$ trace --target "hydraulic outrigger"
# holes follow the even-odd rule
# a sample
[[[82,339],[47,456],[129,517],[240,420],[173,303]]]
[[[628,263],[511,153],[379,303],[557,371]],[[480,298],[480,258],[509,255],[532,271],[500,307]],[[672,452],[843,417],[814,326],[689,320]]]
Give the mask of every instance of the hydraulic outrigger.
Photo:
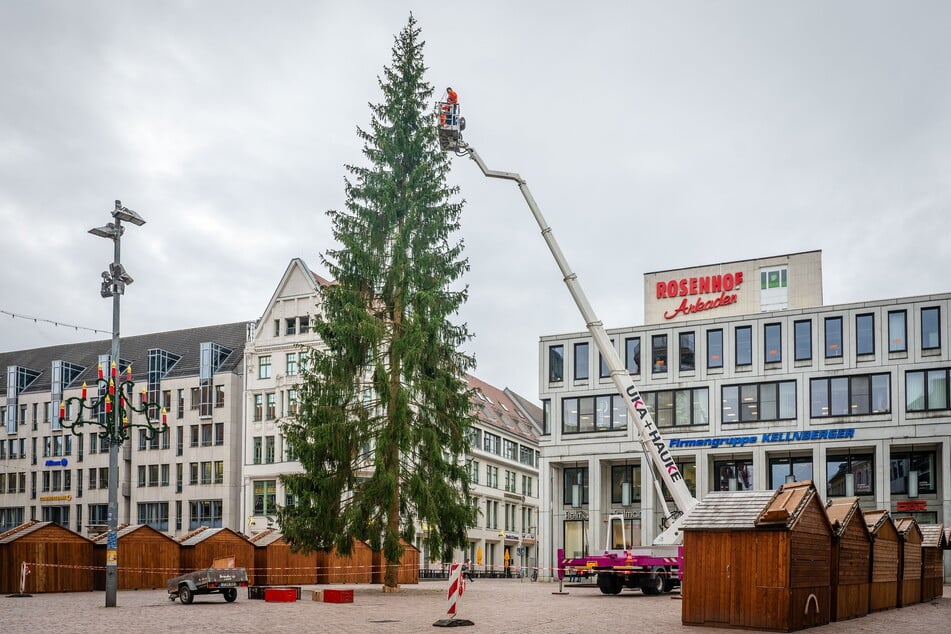
[[[586,324],[587,329],[606,364],[618,392],[628,407],[629,419],[637,430],[637,439],[667,487],[678,509],[678,513],[668,514],[669,525],[654,541],[653,547],[631,548],[624,543],[620,549],[611,548],[611,541],[606,542],[603,554],[574,559],[561,559],[558,566],[580,568],[597,573],[600,590],[608,594],[618,594],[624,586],[637,587],[650,594],[670,589],[681,572],[682,544],[681,524],[697,503],[690,491],[644,401],[586,297],[575,274],[571,270],[552,232],[534,199],[524,178],[516,173],[490,170],[474,148],[461,139],[465,123],[458,115],[458,104],[436,103],[438,136],[442,149],[474,160],[486,177],[513,181],[517,184],[537,223],[544,239],[562,274],[566,285]],[[612,516],[610,523],[623,520]],[[446,116],[447,108],[451,108],[452,116]],[[608,535],[613,531],[609,524]],[[663,505],[663,495],[658,495]]]

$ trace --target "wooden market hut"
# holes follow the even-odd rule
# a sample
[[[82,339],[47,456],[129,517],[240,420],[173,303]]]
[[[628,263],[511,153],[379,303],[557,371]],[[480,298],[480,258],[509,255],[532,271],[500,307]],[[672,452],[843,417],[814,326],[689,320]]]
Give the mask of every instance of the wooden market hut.
[[[404,549],[398,572],[398,584],[419,584],[419,557],[420,553],[419,549],[404,540],[401,539],[401,544]],[[381,584],[384,582],[385,567],[385,561],[382,550],[372,552],[372,583]]]
[[[317,553],[304,554],[303,552],[294,553],[280,530],[268,528],[254,535],[248,540],[254,545],[255,577],[255,584],[264,586],[312,584],[317,584]]]
[[[694,509],[684,524],[684,557],[682,619],[684,624],[782,631],[791,631],[829,623],[831,616],[831,554],[833,531],[813,483],[806,481],[784,485],[775,491],[710,492]]]
[[[249,584],[254,585],[255,548],[246,537],[228,528],[218,528],[200,527],[182,536],[178,541],[181,549],[180,567],[185,572],[211,567],[215,559],[234,557],[234,566],[247,569]]]
[[[368,545],[360,540],[354,539],[351,554],[347,556],[340,555],[336,549],[317,552],[317,583],[322,584],[345,583],[370,583],[372,578],[371,570],[372,564],[372,552]]]
[[[899,589],[899,552],[900,546],[898,532],[888,510],[874,510],[863,513],[872,539],[871,560],[871,576],[869,590],[869,612],[896,608]]]
[[[93,562],[93,544],[89,539],[54,522],[31,521],[0,534],[0,593],[16,593],[20,591],[21,568],[23,562],[29,563],[29,572],[25,580],[24,593],[61,592],[87,592],[93,590],[92,566]]]
[[[903,517],[895,520],[895,526],[898,531],[900,540],[899,563],[899,582],[897,605],[903,607],[921,602],[922,560],[922,534],[914,517]]]
[[[117,528],[118,551],[117,588],[121,590],[165,588],[167,579],[180,575],[180,546],[173,538],[147,525],[124,525]],[[96,567],[93,577],[95,590],[106,590],[105,571],[108,533],[103,533],[93,538],[93,560]]]
[[[921,602],[927,602],[943,596],[943,554],[948,545],[943,524],[926,524],[919,525],[922,535],[922,593]]]
[[[826,513],[834,532],[831,563],[832,620],[838,621],[867,615],[869,610],[869,580],[871,569],[871,538],[857,497],[831,499],[827,504]]]

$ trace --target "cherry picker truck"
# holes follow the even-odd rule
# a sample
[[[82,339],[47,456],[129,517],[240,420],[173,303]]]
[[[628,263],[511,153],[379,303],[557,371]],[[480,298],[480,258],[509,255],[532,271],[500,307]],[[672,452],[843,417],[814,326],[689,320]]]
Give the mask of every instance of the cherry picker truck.
[[[513,181],[517,184],[537,223],[543,237],[563,276],[564,281],[586,324],[587,329],[606,364],[616,388],[627,406],[631,432],[641,444],[644,454],[667,487],[677,508],[673,514],[669,511],[658,480],[654,480],[660,502],[664,511],[666,528],[649,547],[632,547],[626,543],[623,516],[613,515],[608,518],[604,548],[600,553],[574,558],[565,557],[562,548],[558,553],[558,567],[575,574],[597,575],[599,589],[605,594],[619,594],[623,588],[640,588],[644,594],[661,594],[681,584],[683,554],[681,525],[697,502],[691,493],[644,401],[587,299],[576,276],[570,269],[550,228],[535,201],[524,179],[517,173],[490,170],[474,148],[463,140],[462,132],[465,128],[465,119],[459,116],[459,105],[438,102],[434,111],[439,141],[443,151],[452,151],[458,156],[470,156],[486,177]],[[620,541],[611,538],[621,535]]]

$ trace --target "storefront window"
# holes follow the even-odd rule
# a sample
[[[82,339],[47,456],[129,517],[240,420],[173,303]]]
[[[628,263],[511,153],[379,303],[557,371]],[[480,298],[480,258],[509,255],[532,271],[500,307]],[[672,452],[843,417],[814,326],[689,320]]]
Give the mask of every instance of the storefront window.
[[[587,520],[566,520],[563,525],[564,529],[564,544],[565,556],[569,558],[579,558],[587,556],[588,552],[588,546],[586,536]]]
[[[724,461],[714,461],[714,491],[744,491],[753,490],[753,467],[752,458],[740,458]]]
[[[831,454],[827,455],[827,497],[865,496],[874,494],[874,457],[872,453],[862,454]]]
[[[575,506],[575,503],[582,506],[588,504],[588,467],[566,467],[564,470],[564,491],[563,504],[566,506]]]
[[[890,463],[890,490],[892,494],[913,497],[923,494],[932,494],[936,492],[935,452],[931,451],[907,451],[905,452],[892,452]],[[914,490],[913,480],[917,482],[917,495]]]
[[[814,479],[812,456],[784,456],[780,457],[776,456],[769,457],[770,479],[770,489],[776,489],[781,485],[788,482],[798,482]]]
[[[626,482],[630,484],[630,504],[640,504],[641,500],[641,488],[640,465],[613,465],[611,468],[611,480],[612,484],[611,493],[611,504],[623,504],[624,500],[623,491],[624,489],[623,484]]]

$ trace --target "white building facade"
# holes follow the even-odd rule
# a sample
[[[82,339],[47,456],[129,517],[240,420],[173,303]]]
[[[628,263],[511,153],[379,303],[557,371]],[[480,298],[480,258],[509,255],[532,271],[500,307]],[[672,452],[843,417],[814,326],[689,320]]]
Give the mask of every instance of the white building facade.
[[[864,509],[886,508],[898,515],[913,515],[922,524],[951,523],[951,347],[948,342],[951,293],[822,306],[820,251],[797,254],[654,273],[645,276],[645,325],[607,331],[619,356],[637,385],[695,497],[717,490],[774,489],[786,481],[813,480],[825,498],[857,495]],[[545,414],[541,439],[542,509],[540,528],[544,566],[555,566],[554,552],[563,546],[570,557],[603,548],[604,536],[596,534],[607,514],[624,514],[633,544],[650,544],[675,506],[655,490],[655,476],[628,422],[627,413],[587,331],[541,337],[540,346],[540,394]],[[575,483],[581,485],[581,496],[572,496]],[[631,482],[630,499],[622,493]]]
[[[149,439],[141,429],[135,429],[119,450],[118,519],[119,524],[146,524],[177,537],[199,526],[239,526],[240,449],[242,441],[241,398],[244,384],[242,364],[246,324],[238,323],[121,338],[119,372],[131,365],[136,388],[146,389],[149,401],[160,403],[167,411],[168,432]],[[0,533],[29,520],[53,521],[88,536],[107,530],[109,449],[96,423],[77,427],[78,435],[59,424],[59,403],[82,395],[84,382],[90,392],[96,388],[99,364],[109,376],[111,340],[1,353],[3,399],[0,404]],[[67,410],[67,421],[75,420],[79,408],[72,403]]]

